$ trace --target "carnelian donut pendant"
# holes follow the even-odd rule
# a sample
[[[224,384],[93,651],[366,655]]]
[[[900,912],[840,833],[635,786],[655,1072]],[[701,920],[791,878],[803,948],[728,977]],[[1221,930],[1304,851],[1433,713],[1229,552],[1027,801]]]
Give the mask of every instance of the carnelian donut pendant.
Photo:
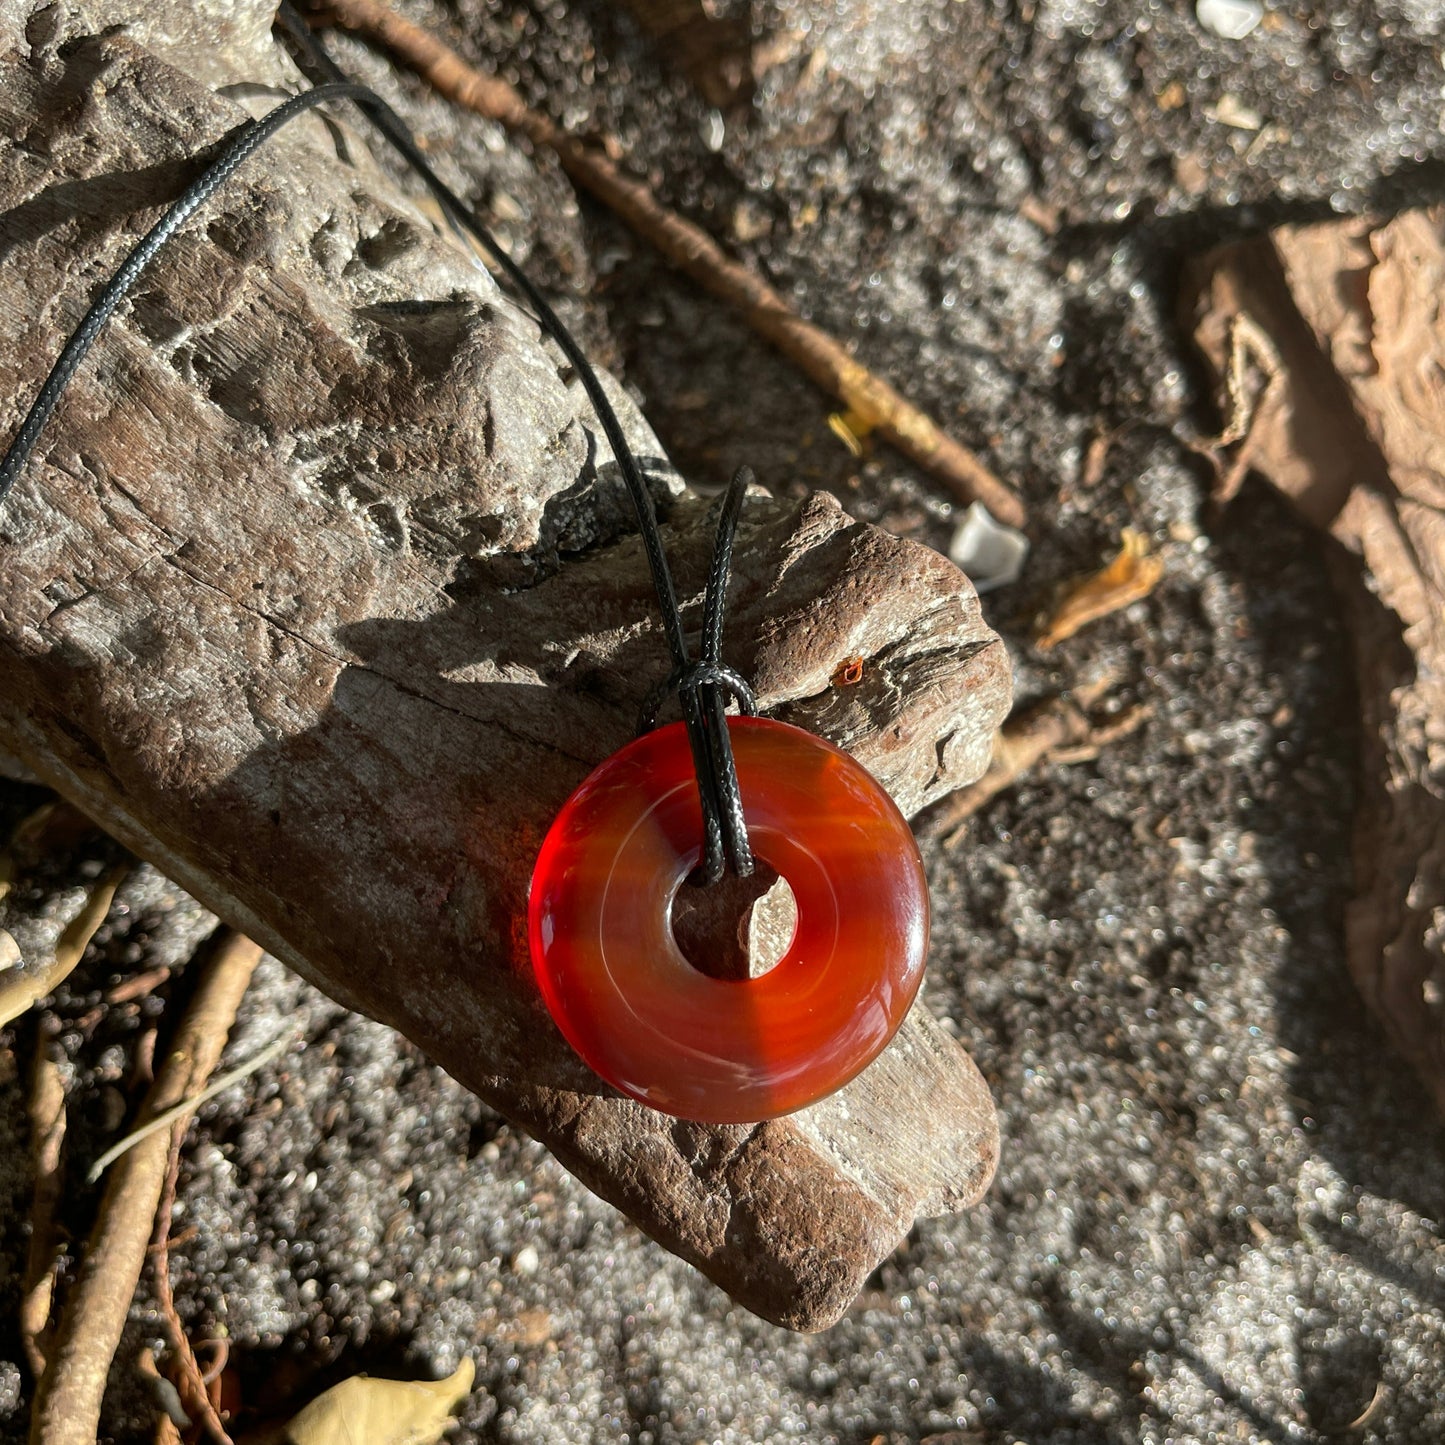
[[[811,733],[770,719],[728,718],[751,846],[792,887],[797,906],[796,930],[784,956],[769,972],[745,981],[713,979],[686,962],[672,934],[672,899],[701,856],[702,814],[685,726],[679,722],[642,736],[602,763],[568,800],[547,835],[533,874],[529,900],[530,951],[543,996],[563,1035],[594,1071],[621,1091],[663,1112],[706,1123],[755,1122],[799,1109],[837,1090],[876,1057],[899,1027],[920,986],[928,938],[928,896],[919,853],[907,824],[879,783],[846,753]]]

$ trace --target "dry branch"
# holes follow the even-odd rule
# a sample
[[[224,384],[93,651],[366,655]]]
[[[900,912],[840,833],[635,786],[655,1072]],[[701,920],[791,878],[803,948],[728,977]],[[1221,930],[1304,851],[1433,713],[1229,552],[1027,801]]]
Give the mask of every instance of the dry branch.
[[[605,152],[584,143],[529,106],[507,82],[479,71],[437,38],[375,0],[325,0],[325,13],[345,27],[371,38],[425,78],[439,93],[555,153],[568,174],[699,285],[738,310],[749,325],[852,413],[965,502],[982,501],[999,521],[1021,528],[1027,519],[1020,499],[970,450],[962,445],[888,383],[855,359],[837,339],[797,315],[775,288],[727,255],[708,233],[661,204],[644,182],[626,174]]]
[[[1048,762],[1075,763],[1092,759],[1103,747],[1139,729],[1151,714],[1147,706],[1134,706],[1106,723],[1094,724],[1086,711],[1104,695],[1111,681],[1079,687],[1072,696],[1051,698],[1024,709],[1009,719],[996,738],[990,767],[980,779],[956,792],[930,812],[925,824],[928,833],[941,836],[945,849],[956,848],[962,839],[967,822],[1032,770]]]
[[[173,1134],[184,1135],[189,1119],[178,1122],[173,1131],[151,1134],[122,1156],[111,1172],[79,1277],[72,1291],[49,1353],[49,1364],[39,1383],[32,1413],[31,1445],[94,1445],[108,1373],[140,1275],[167,1175]],[[195,1094],[210,1076],[220,1058],[242,996],[262,952],[245,937],[225,932],[204,964],[198,989],[179,1027],[164,1064],[143,1105],[143,1116],[152,1116]]]
[[[67,1123],[65,1089],[60,1069],[50,1052],[54,1019],[42,1014],[33,1069],[29,1106],[34,1180],[30,1221],[31,1229],[20,1315],[21,1339],[33,1377],[38,1381],[44,1372],[49,1349],[50,1317],[55,1278],[57,1237],[55,1219],[63,1181],[62,1152]]]
[[[918,1009],[891,1050],[834,1102],[755,1129],[695,1130],[617,1097],[580,1064],[550,1022],[531,976],[523,927],[529,870],[555,810],[594,765],[631,736],[639,703],[667,665],[646,565],[592,415],[529,321],[369,163],[363,142],[316,120],[285,133],[181,234],[83,369],[0,519],[0,743],[209,906],[341,1001],[399,1028],[462,1081],[546,1143],[588,1184],[758,1312],[802,1328],[830,1324],[920,1215],[971,1203],[993,1173],[998,1133],[986,1086],[959,1046]],[[194,169],[174,159],[236,126],[242,110],[212,88],[238,81],[297,84],[261,0],[229,5],[225,44],[192,5],[170,0],[109,31],[104,3],[83,12],[0,0],[0,211],[10,239],[0,263],[0,433],[9,434],[95,277],[109,269]],[[855,522],[823,497],[796,504],[750,501],[737,547],[725,659],[752,678],[764,708],[850,748],[910,812],[980,774],[1009,701],[1009,665],[965,578],[937,554]],[[697,626],[711,533],[704,504],[665,495],[666,538],[690,626]],[[619,391],[618,406],[641,454],[659,447]],[[848,658],[864,659],[863,682],[834,688],[829,678]]]
[[[1363,995],[1445,1112],[1445,382],[1445,320],[1438,301],[1445,284],[1445,212],[1415,210],[1383,223],[1356,218],[1282,229],[1206,257],[1190,289],[1196,339],[1228,390],[1226,434],[1241,434],[1220,468],[1226,485],[1246,464],[1262,473],[1338,543],[1333,567],[1351,629],[1363,716],[1360,801],[1355,828],[1355,894],[1345,914],[1349,968]]]

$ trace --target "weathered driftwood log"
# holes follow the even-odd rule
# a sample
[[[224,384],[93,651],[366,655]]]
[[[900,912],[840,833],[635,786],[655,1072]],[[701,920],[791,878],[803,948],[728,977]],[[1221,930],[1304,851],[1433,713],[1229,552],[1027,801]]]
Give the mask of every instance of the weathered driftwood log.
[[[591,415],[535,327],[383,177],[345,124],[308,118],[280,136],[176,239],[82,370],[0,520],[0,743],[222,915],[339,999],[401,1029],[480,1095],[540,1137],[584,1180],[757,1312],[799,1328],[826,1326],[919,1214],[960,1207],[979,1196],[995,1165],[996,1125],[986,1087],[963,1051],[920,1009],[880,1061],[838,1098],[787,1120],[734,1130],[684,1125],[615,1096],[569,1053],[539,1002],[526,958],[523,915],[530,865],[551,815],[587,770],[630,736],[639,701],[667,666],[646,569]],[[198,166],[179,158],[235,126],[296,78],[269,34],[267,6],[103,1],[78,9],[0,1],[0,428],[8,437],[88,295]],[[1008,700],[1008,665],[965,580],[938,555],[853,522],[829,499],[796,505],[758,500],[743,523],[731,612],[728,658],[756,681],[763,707],[844,743],[912,810],[981,773]],[[681,591],[695,626],[709,537],[703,504],[662,485]],[[829,677],[850,656],[865,659],[861,682],[835,690]],[[658,446],[629,412],[636,444],[655,456]]]
[[[1353,635],[1362,709],[1361,793],[1355,831],[1355,892],[1345,915],[1350,970],[1363,995],[1445,1112],[1445,383],[1445,323],[1439,303],[1445,283],[1445,212],[1410,211],[1384,224],[1356,218],[1280,230],[1207,257],[1192,292],[1198,342],[1221,377],[1232,378],[1231,432],[1239,437],[1231,476],[1256,467],[1345,548],[1335,572]]]

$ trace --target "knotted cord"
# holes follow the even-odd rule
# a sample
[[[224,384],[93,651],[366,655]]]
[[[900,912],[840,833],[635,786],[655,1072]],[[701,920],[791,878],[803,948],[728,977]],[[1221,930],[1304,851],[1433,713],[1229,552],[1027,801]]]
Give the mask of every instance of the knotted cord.
[[[717,882],[729,865],[740,875],[752,873],[753,863],[723,706],[729,693],[746,713],[755,709],[747,682],[720,661],[723,610],[738,516],[752,474],[742,467],[724,496],[706,591],[700,657],[692,658],[650,491],[603,386],[580,346],[535,286],[493,238],[477,214],[433,172],[401,117],[373,90],[347,79],[291,6],[283,2],[278,19],[324,80],[241,128],[139,242],[101,290],[65,346],[0,462],[0,505],[5,500],[37,445],[40,433],[100,331],[168,239],[266,142],[294,118],[328,102],[351,100],[426,183],[455,233],[470,233],[535,312],[539,323],[554,339],[581,381],[617,462],[638,519],[673,667],[663,690],[678,693],[698,781],[704,831],[699,877],[705,883]],[[644,708],[645,725],[651,727],[661,695]]]

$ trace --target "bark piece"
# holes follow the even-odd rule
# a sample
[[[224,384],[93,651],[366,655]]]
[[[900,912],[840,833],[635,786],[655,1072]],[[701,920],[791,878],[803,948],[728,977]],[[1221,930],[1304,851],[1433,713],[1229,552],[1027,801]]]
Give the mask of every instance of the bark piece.
[[[612,1094],[571,1054],[541,1005],[526,956],[525,904],[530,865],[555,810],[592,767],[631,735],[639,702],[668,666],[646,566],[591,413],[536,329],[372,164],[346,124],[309,118],[283,134],[178,236],[84,366],[0,519],[0,743],[213,909],[341,1001],[399,1028],[472,1089],[546,1142],[581,1178],[760,1314],[802,1329],[830,1324],[919,1213],[971,1202],[992,1175],[998,1134],[988,1090],[962,1049],[917,1009],[888,1053],[836,1102],[750,1130],[698,1129]],[[0,322],[17,343],[0,354],[0,430],[9,435],[93,287],[197,168],[177,159],[245,118],[218,81],[284,77],[287,64],[243,4],[231,8],[235,49],[210,52],[201,84],[183,38],[200,23],[176,0],[117,32],[120,4],[76,12],[0,0],[0,35],[29,37],[0,57]],[[816,729],[855,752],[909,812],[980,774],[1009,701],[1008,663],[966,580],[939,555],[854,522],[827,497],[795,505],[754,498],[739,534],[726,651],[775,715]],[[618,388],[618,404],[641,452],[654,458],[688,624],[698,625],[711,529],[705,502],[677,497],[656,443]],[[829,677],[850,656],[867,662],[861,684],[836,690]]]
[[[1258,409],[1240,446],[1255,466],[1354,556],[1335,569],[1353,634],[1363,714],[1361,795],[1355,834],[1355,894],[1345,914],[1350,970],[1366,999],[1445,1112],[1445,382],[1445,315],[1440,300],[1445,273],[1445,211],[1414,209],[1383,223],[1355,218],[1283,229],[1208,257],[1197,280],[1196,337],[1213,366],[1223,375],[1232,335],[1244,325],[1263,331],[1261,394],[1271,399]]]

